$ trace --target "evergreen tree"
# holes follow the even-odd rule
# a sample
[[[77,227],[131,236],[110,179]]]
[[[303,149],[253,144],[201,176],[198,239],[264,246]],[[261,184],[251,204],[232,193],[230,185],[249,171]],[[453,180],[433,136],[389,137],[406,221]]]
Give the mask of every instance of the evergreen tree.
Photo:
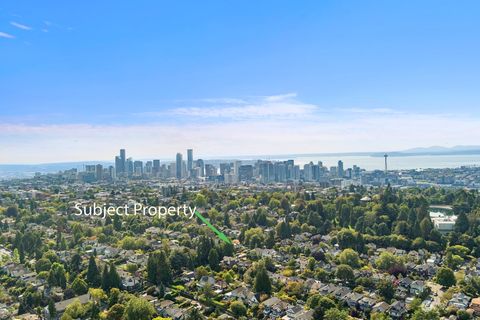
[[[62,264],[56,262],[54,263],[53,263],[49,272],[48,281],[49,285],[53,287],[54,286],[58,286],[64,289],[66,288],[66,275],[64,267]]]
[[[460,233],[465,233],[469,228],[469,222],[467,216],[464,212],[461,212],[457,217],[457,219],[455,223],[455,231],[459,232]]]
[[[206,265],[208,262],[208,256],[210,252],[210,251],[213,247],[213,240],[206,236],[200,236],[199,241],[197,245],[197,263],[200,265]]]
[[[122,228],[122,223],[121,219],[118,215],[114,215],[113,222],[113,226],[116,231],[120,231]]]
[[[220,265],[219,264],[220,262],[218,253],[216,249],[214,248],[212,248],[209,253],[208,259],[209,261],[209,265],[212,270],[217,271],[220,269]]]
[[[162,251],[160,251],[158,258],[158,267],[157,265],[158,280],[162,283],[166,285],[170,284],[172,280],[172,273],[170,263],[166,254]]]
[[[20,244],[18,251],[19,255],[19,260],[21,264],[25,263],[25,253],[23,244]]]
[[[101,277],[93,255],[91,256],[90,256],[86,279],[88,284],[92,286],[93,287],[99,287],[101,284]]]
[[[172,272],[170,262],[164,251],[157,251],[150,254],[147,262],[147,277],[150,282],[157,285],[161,283],[167,285],[171,283],[172,279]]]
[[[110,265],[109,278],[110,288],[121,288],[121,279],[114,264],[112,262]]]
[[[261,265],[257,271],[255,278],[254,287],[256,293],[263,293],[270,294],[272,289],[271,282],[271,281],[266,270],[264,265]]]
[[[267,238],[265,242],[266,247],[270,249],[274,247],[275,243],[275,234],[273,230],[270,230],[268,233]]]
[[[102,274],[102,278],[101,282],[102,284],[102,288],[104,291],[108,291],[109,290],[111,286],[110,284],[110,280],[108,267],[105,263]]]
[[[49,299],[48,308],[49,316],[50,314],[50,319],[55,319],[57,313],[54,302],[52,299]]]

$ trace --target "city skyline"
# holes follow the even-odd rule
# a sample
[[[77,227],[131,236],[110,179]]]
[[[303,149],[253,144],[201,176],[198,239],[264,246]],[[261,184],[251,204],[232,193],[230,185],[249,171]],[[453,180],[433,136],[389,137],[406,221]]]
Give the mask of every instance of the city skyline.
[[[478,2],[470,1],[455,5],[433,1],[393,3],[370,1],[360,3],[308,2],[303,4],[267,2],[259,4],[244,3],[228,6],[219,1],[208,4],[121,4],[109,1],[96,5],[97,14],[92,15],[89,5],[58,3],[55,7],[9,1],[0,6],[0,43],[4,65],[0,79],[1,108],[0,113],[0,163],[41,163],[106,159],[121,144],[145,159],[156,154],[163,157],[192,146],[210,156],[393,151],[424,146],[441,145],[448,146],[476,144],[480,137],[479,93],[475,86],[480,75],[478,62],[479,44],[473,40],[480,25],[475,15],[479,6]]]

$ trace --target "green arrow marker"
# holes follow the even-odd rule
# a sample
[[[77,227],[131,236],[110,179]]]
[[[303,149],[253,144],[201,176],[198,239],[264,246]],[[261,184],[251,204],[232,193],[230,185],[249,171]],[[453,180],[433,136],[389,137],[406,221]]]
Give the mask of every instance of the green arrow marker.
[[[204,217],[197,211],[195,211],[195,215],[207,225],[211,230],[217,234],[219,238],[228,244],[231,244],[231,242],[229,238],[223,233],[216,228]]]

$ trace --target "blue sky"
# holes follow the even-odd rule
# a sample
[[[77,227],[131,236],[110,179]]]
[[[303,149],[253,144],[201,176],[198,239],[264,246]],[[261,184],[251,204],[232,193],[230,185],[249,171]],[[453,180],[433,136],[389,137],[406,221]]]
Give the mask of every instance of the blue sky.
[[[17,1],[3,1],[0,5],[0,127],[0,163],[44,162],[107,159],[121,147],[126,147],[139,157],[170,156],[177,150],[193,147],[204,156],[249,154],[395,150],[405,148],[434,145],[478,144],[480,121],[480,61],[479,1],[121,1]]]

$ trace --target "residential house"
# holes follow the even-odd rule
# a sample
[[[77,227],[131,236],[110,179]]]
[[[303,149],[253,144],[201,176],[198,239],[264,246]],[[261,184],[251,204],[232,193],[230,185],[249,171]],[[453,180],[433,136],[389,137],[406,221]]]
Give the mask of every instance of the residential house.
[[[480,297],[478,297],[473,299],[472,299],[470,304],[470,308],[474,310],[475,315],[479,316],[480,314]]]
[[[360,310],[364,312],[368,312],[372,310],[372,309],[376,303],[376,300],[370,297],[364,297],[358,301],[358,306]]]
[[[395,302],[391,304],[389,310],[388,308],[388,312],[392,318],[400,319],[407,311],[406,305],[405,302],[401,301],[395,301]]]
[[[457,293],[456,292],[448,302],[448,306],[451,306],[459,310],[464,310],[468,308],[470,301],[471,298],[463,293],[461,292]]]
[[[426,285],[424,281],[418,280],[414,280],[416,281],[412,281],[410,285],[410,293],[416,295],[423,293],[426,288]]]
[[[390,305],[383,301],[376,303],[372,308],[371,312],[374,313],[386,313],[390,307]]]
[[[258,303],[258,301],[255,295],[251,290],[244,286],[242,286],[237,288],[232,291],[225,294],[225,299],[230,300],[240,300],[245,304],[249,306],[253,304]]]

